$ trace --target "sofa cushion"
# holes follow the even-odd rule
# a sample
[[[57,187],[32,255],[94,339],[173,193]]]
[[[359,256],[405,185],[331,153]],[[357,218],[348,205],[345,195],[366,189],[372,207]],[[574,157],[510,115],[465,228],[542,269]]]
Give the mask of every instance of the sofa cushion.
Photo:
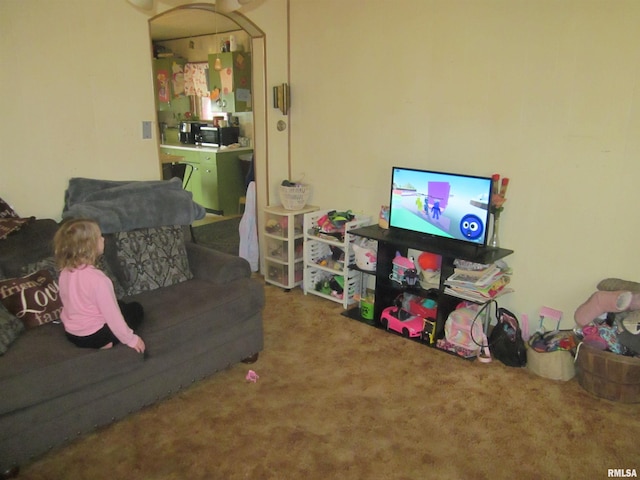
[[[248,278],[225,284],[213,284],[206,281],[195,279],[168,287],[149,292],[143,292],[126,298],[125,301],[139,301],[145,307],[145,318],[137,331],[145,342],[149,359],[161,358],[175,350],[178,345],[189,344],[196,338],[207,336],[217,337],[219,342],[223,344],[227,337],[232,336],[255,314],[263,309],[264,301],[264,288],[260,282]]]
[[[0,218],[11,218],[11,217],[15,218],[19,217],[19,216],[11,206],[1,198],[0,199]]]
[[[36,262],[46,257],[53,255],[53,246],[52,239],[59,225],[52,219],[36,219],[35,221],[23,226],[19,232],[0,241],[0,278],[9,278],[23,276],[23,267],[27,264]]]
[[[190,266],[194,277],[203,280],[216,284],[223,284],[246,278],[251,277],[251,271],[249,262],[245,259],[241,257],[227,254],[208,247],[191,242],[186,242],[185,246],[186,248]]]
[[[59,320],[62,307],[58,285],[47,270],[41,270],[29,275],[0,281],[0,301],[8,311],[21,320],[28,329],[51,322]]]
[[[28,218],[0,218],[0,240],[6,239],[9,235],[14,233],[20,230],[22,227],[36,219],[33,217]]]
[[[25,330],[0,359],[0,392],[10,392],[10,395],[0,395],[0,415],[19,409],[23,409],[102,382],[106,379],[121,375],[140,367],[144,357],[126,346],[119,345],[111,349],[100,350],[77,348],[67,340],[62,324],[49,323],[38,328]]]
[[[0,303],[0,355],[3,355],[9,347],[22,332],[25,328],[23,323],[4,308],[5,307]]]
[[[127,232],[119,232],[114,234],[116,247],[117,266],[120,270],[120,276],[116,272],[127,296],[145,291],[149,291],[183,282],[193,277],[189,267],[184,241],[184,235],[181,226],[163,226],[135,230]]]

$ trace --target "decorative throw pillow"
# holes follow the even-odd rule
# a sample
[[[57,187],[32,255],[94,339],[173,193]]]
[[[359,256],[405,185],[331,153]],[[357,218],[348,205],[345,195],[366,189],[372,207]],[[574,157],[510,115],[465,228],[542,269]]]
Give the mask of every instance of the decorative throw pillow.
[[[20,216],[13,210],[13,209],[10,205],[0,198],[0,218],[7,218],[12,217],[16,218]]]
[[[0,304],[0,355],[3,355],[7,351],[9,346],[20,334],[25,328],[23,323],[5,309],[3,305]]]
[[[47,270],[41,270],[27,276],[0,281],[0,301],[7,310],[23,322],[28,329],[50,322],[59,320],[62,307],[58,285]]]
[[[148,291],[186,281],[194,277],[189,267],[182,228],[178,226],[163,226],[158,227],[139,229],[127,232],[120,232],[115,234],[118,262],[124,278],[122,284],[127,295]]]
[[[25,218],[7,217],[5,218],[0,218],[0,239],[5,239],[8,235],[17,231],[21,229],[25,225],[31,222],[36,217]]]

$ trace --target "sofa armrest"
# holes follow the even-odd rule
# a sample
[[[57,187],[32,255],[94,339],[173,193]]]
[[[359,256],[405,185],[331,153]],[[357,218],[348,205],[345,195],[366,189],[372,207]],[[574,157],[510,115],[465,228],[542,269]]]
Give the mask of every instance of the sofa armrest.
[[[239,279],[251,277],[251,271],[249,263],[243,258],[221,252],[211,248],[187,241],[185,243],[189,264],[192,272],[195,278],[218,284],[228,283]]]

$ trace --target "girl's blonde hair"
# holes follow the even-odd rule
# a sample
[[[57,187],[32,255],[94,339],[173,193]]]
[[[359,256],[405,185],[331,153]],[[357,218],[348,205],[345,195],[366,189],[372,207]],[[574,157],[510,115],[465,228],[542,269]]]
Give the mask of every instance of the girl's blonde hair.
[[[54,252],[57,267],[61,270],[65,268],[76,268],[83,265],[94,265],[100,255],[98,251],[98,241],[102,235],[98,223],[90,219],[73,219],[63,223],[57,231],[54,237]]]

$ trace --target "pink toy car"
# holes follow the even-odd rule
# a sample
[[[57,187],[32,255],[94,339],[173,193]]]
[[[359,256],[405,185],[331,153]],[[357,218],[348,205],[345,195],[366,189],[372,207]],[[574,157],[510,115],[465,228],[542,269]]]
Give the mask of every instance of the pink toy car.
[[[408,338],[421,337],[424,326],[424,322],[423,318],[412,314],[403,309],[400,309],[396,306],[392,306],[384,309],[381,315],[380,321],[387,330],[393,330]]]

